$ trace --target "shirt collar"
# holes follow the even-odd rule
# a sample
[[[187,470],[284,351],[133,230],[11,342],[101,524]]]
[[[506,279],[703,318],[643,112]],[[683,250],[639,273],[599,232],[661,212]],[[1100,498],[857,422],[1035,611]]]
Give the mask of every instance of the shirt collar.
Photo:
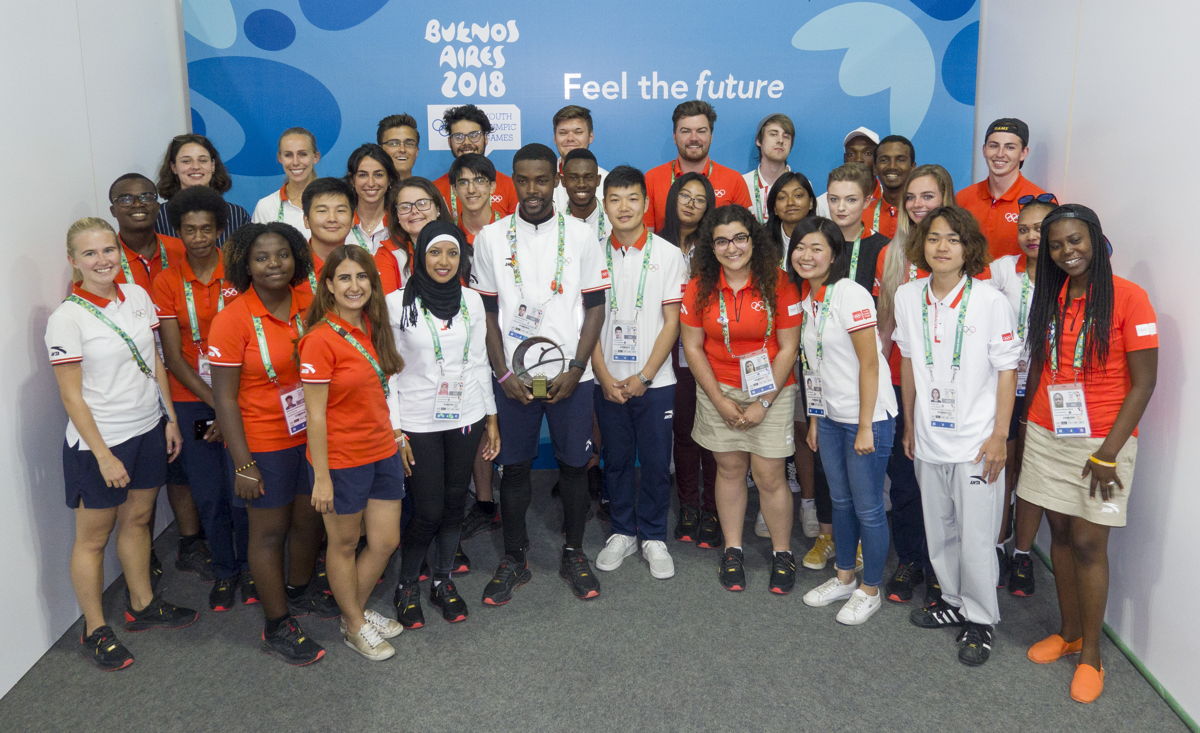
[[[635,249],[642,250],[646,243],[649,231],[643,226],[642,232],[638,239],[630,246]],[[610,234],[609,241],[614,249],[620,251],[624,249],[624,246],[619,243],[614,234]]]
[[[76,295],[84,299],[102,309],[108,306],[112,301],[85,290],[78,283],[72,286],[72,294]],[[125,297],[119,285],[116,285],[117,297],[117,302],[123,302]]]
[[[352,334],[360,334],[366,338],[368,334],[364,330],[352,325],[338,316],[333,310],[329,310],[324,314],[324,318],[332,324],[339,326]],[[364,318],[364,324],[367,322]]]
[[[968,277],[964,274],[959,281],[944,298],[935,301],[932,290],[932,275],[926,289],[926,303],[930,305],[936,304],[945,305],[951,308],[957,308],[962,299],[967,278]]]
[[[161,235],[155,234],[155,241],[158,246],[153,251],[149,258],[145,258],[126,244],[118,233],[118,240],[125,253],[126,258],[131,260],[136,259],[151,263],[158,259],[160,259],[163,245]]]
[[[1027,179],[1025,179],[1021,173],[1018,173],[1018,177],[1005,193],[996,200],[1008,202],[1015,201],[1018,197],[1018,193],[1027,183]],[[985,187],[987,182],[985,181]]]
[[[246,291],[239,296],[239,300],[244,299],[247,307],[252,315],[261,318],[266,317],[278,321],[278,319],[266,308],[252,284]],[[302,311],[298,304],[299,299],[294,287],[292,294],[289,315],[289,319],[292,320]]]
[[[200,280],[191,267],[186,256],[180,260],[181,275],[184,282],[195,282],[203,286],[206,286],[215,282],[219,283],[224,277],[224,272],[223,257],[218,257],[216,268],[214,269],[211,280],[207,283]]]

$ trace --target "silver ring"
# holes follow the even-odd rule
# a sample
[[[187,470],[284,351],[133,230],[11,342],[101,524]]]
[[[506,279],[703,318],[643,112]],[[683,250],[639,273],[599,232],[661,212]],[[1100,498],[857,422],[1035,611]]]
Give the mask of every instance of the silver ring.
[[[1106,482],[1106,486],[1113,487],[1113,486],[1117,486],[1119,485],[1117,481],[1108,481],[1110,482]]]

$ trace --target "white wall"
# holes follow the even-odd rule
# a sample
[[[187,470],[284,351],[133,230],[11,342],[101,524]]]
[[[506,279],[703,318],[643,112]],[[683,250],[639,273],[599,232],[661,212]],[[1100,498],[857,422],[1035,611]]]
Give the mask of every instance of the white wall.
[[[1117,1],[983,0],[977,102],[977,138],[991,119],[1016,115],[1031,125],[1031,153],[1024,174],[1064,202],[1081,202],[1096,210],[1114,247],[1114,271],[1146,288],[1157,311],[1160,340],[1158,389],[1140,426],[1138,466],[1131,497],[1129,526],[1111,533],[1111,583],[1107,621],[1192,717],[1200,719],[1200,689],[1191,666],[1200,654],[1200,640],[1191,623],[1200,604],[1195,568],[1200,500],[1193,463],[1200,431],[1200,382],[1191,377],[1189,365],[1200,364],[1200,334],[1185,325],[1200,314],[1195,298],[1200,251],[1196,245],[1195,165],[1196,124],[1200,111],[1194,76],[1200,68],[1200,48],[1193,39],[1198,16],[1190,4],[1158,0],[1135,4]],[[977,155],[976,180],[986,171]]]
[[[0,665],[0,693],[2,697],[79,615],[68,575],[68,556],[73,534],[73,517],[63,500],[61,457],[65,419],[42,340],[48,314],[64,297],[69,270],[66,263],[64,234],[71,221],[86,215],[108,216],[107,187],[116,176],[133,169],[153,177],[168,138],[185,131],[188,122],[179,4],[160,0],[110,0],[104,3],[42,0],[23,4],[0,27],[0,99],[9,100],[0,119],[0,159],[6,161],[0,183],[0,215],[5,223],[0,246],[9,255],[4,288],[0,288],[0,309],[9,315],[0,336],[0,400],[10,417],[0,421],[0,462],[6,483],[0,494],[0,552],[5,598],[0,614],[6,634]],[[108,580],[120,571],[109,558]]]

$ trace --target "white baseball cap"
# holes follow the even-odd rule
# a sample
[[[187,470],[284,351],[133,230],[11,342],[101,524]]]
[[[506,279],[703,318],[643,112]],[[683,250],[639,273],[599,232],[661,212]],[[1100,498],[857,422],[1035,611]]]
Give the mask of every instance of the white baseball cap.
[[[845,136],[843,144],[848,144],[853,138],[861,136],[867,137],[869,139],[878,146],[880,139],[877,133],[866,127],[861,126],[851,131]]]

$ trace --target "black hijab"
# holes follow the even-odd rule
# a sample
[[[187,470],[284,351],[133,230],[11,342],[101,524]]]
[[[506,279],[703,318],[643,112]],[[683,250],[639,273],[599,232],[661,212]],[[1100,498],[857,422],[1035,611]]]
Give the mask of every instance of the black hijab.
[[[402,307],[401,328],[418,323],[419,316],[416,300],[420,296],[421,303],[433,316],[449,324],[460,309],[462,294],[462,275],[469,253],[464,237],[458,227],[446,222],[436,220],[427,224],[421,231],[416,240],[410,277],[405,285]],[[457,244],[460,252],[459,269],[447,283],[438,283],[429,275],[425,261],[427,249],[435,241],[450,240]]]

